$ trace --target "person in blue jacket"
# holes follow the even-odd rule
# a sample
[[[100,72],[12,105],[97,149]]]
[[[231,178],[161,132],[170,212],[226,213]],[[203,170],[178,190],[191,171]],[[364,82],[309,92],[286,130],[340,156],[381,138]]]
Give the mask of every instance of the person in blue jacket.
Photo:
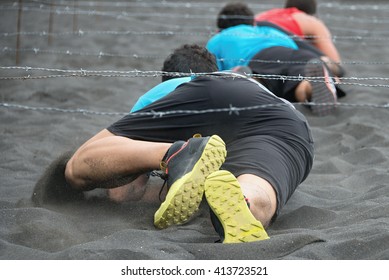
[[[164,74],[162,76],[162,82],[151,89],[140,97],[139,98],[132,108],[130,112],[134,112],[139,110],[170,93],[180,85],[190,81],[194,78],[196,73],[210,73],[218,71],[215,57],[204,48],[197,44],[185,44],[175,49],[165,60],[161,69]],[[247,67],[236,67],[230,71],[247,75],[251,73],[251,69]]]
[[[247,66],[251,68],[253,74],[260,74],[258,80],[276,95],[292,102],[311,102],[312,113],[321,116],[327,115],[335,111],[338,94],[332,73],[325,63],[325,57],[309,49],[299,47],[291,37],[277,28],[270,26],[261,26],[255,25],[254,14],[250,8],[244,3],[232,3],[224,6],[218,15],[217,20],[218,33],[209,39],[206,45],[207,49],[216,57],[219,70],[228,70],[238,66]]]

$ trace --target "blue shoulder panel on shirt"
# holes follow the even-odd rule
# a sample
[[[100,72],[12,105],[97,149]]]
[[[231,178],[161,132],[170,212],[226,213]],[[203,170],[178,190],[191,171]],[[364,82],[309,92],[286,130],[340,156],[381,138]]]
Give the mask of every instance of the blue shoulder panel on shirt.
[[[131,112],[133,112],[137,111],[158,100],[162,98],[168,94],[173,91],[180,85],[187,82],[191,81],[192,77],[180,77],[182,78],[178,78],[170,79],[166,81],[159,84],[141,96],[135,104],[131,110]]]

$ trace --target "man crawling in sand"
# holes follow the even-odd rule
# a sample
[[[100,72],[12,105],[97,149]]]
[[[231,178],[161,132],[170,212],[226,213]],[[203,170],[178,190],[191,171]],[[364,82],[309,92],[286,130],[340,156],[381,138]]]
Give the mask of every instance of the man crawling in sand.
[[[108,189],[109,196],[116,201],[132,200],[134,194],[141,200],[147,193],[146,181],[150,172],[159,172],[166,184],[166,196],[154,216],[154,226],[160,229],[187,223],[198,209],[203,198],[209,204],[212,223],[223,243],[234,243],[260,241],[270,238],[265,230],[273,222],[296,189],[307,177],[312,167],[314,152],[312,136],[306,118],[287,101],[276,96],[255,80],[235,72],[217,72],[216,60],[206,49],[195,45],[186,45],[174,51],[165,62],[163,70],[168,72],[203,73],[207,74],[170,79],[162,83],[158,92],[166,92],[165,96],[141,106],[95,135],[75,151],[64,156],[54,163],[50,173],[64,177],[63,184],[55,183],[50,176],[44,176],[36,185],[46,185],[47,194],[40,198],[62,200],[76,198],[87,191],[99,188]],[[176,69],[169,69],[173,60]]]

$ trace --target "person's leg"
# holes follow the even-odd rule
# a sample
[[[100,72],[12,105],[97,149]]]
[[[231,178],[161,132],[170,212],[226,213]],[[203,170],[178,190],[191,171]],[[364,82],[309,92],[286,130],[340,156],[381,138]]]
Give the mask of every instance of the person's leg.
[[[196,210],[197,211],[203,197],[205,180],[209,174],[219,169],[225,160],[226,154],[226,150],[225,145],[222,139],[216,135],[209,137],[194,137],[184,144],[181,141],[174,143],[167,153],[166,157],[161,165],[162,169],[167,176],[167,183],[168,191],[165,200],[161,205],[154,215],[154,225],[158,228],[165,228],[173,224],[181,224],[187,222]]]
[[[276,207],[276,197],[275,192],[270,185],[263,179],[257,176],[249,174],[242,175],[237,178],[227,170],[221,170],[213,173],[208,177],[205,183],[205,194],[208,204],[211,209],[211,220],[223,243],[233,243],[248,242],[264,240],[269,238],[265,230],[264,225],[268,225],[275,213]]]
[[[310,82],[306,80],[302,80],[295,89],[294,92],[294,96],[296,101],[301,103],[310,101],[311,100],[312,94],[312,86]]]
[[[317,115],[322,116],[332,113],[336,107],[337,97],[337,90],[333,79],[333,75],[324,62],[312,52],[305,50],[292,50],[290,57],[290,61],[295,61],[300,63],[293,63],[288,66],[287,71],[285,75],[289,77],[300,77],[305,79],[299,81],[295,80],[287,80],[282,84],[283,88],[282,91],[284,95],[284,98],[292,102],[310,102],[315,103],[310,106],[313,113]]]
[[[294,91],[295,98],[297,102],[306,102],[311,100],[312,99],[313,87],[313,82],[309,82],[308,80],[302,80],[297,86]],[[319,77],[321,77],[327,78],[324,76],[329,75],[329,73],[325,73],[324,68],[321,67],[323,69],[317,69],[318,67],[320,68],[320,66],[314,66],[314,68],[313,69],[310,65],[311,69],[307,68],[306,69],[307,74],[312,75],[322,75],[324,75]],[[336,97],[336,88],[332,88],[330,92],[333,91]],[[327,83],[330,82],[325,80],[324,83]],[[327,92],[329,91],[324,88],[324,91]],[[321,81],[316,81],[317,84]],[[321,60],[317,60],[318,63]]]
[[[211,210],[211,220],[214,227],[223,242],[229,243],[259,241],[268,238],[265,228],[275,221],[280,212],[300,183],[304,181],[311,169],[313,160],[313,139],[305,118],[301,113],[295,110],[290,111],[291,115],[282,117],[283,111],[274,110],[280,117],[268,122],[268,126],[261,126],[254,128],[257,135],[236,140],[228,145],[228,156],[220,171],[214,172],[207,178],[205,186],[205,194]],[[269,130],[269,127],[277,127],[277,130]],[[285,106],[285,112],[289,110]]]
[[[109,188],[121,186],[136,178],[141,174],[151,170],[158,169],[164,155],[172,144],[168,143],[161,143],[133,140],[128,138],[115,135],[106,130],[104,130],[81,146],[70,159],[66,166],[65,173],[65,177],[70,186],[75,189],[83,191],[95,188]]]
[[[125,202],[130,201],[137,201],[141,200],[144,201],[147,199],[144,197],[150,197],[147,195],[149,188],[147,188],[147,184],[149,177],[147,174],[143,174],[131,182],[123,186],[112,188],[107,189],[107,194],[110,200],[117,203]],[[153,199],[153,201],[157,201],[157,199]],[[156,198],[158,196],[152,195]]]
[[[262,178],[258,176],[251,174],[244,174],[237,177],[237,179],[241,187],[243,195],[244,195],[248,204],[249,204],[250,210],[254,217],[262,223],[265,227],[269,226],[272,219],[275,213],[277,206],[277,202],[276,193],[274,189],[269,182]]]
[[[289,100],[285,94],[285,82],[289,82],[288,79],[284,80],[281,79],[281,76],[287,76],[289,64],[287,62],[291,60],[291,57],[293,53],[293,49],[282,47],[270,47],[272,48],[267,48],[261,51],[252,58],[248,66],[250,67],[253,73],[257,75],[255,78],[277,96],[288,100],[289,101],[294,102],[294,100]]]
[[[288,157],[278,147],[279,140],[265,135],[259,135],[241,139],[232,143],[228,147],[228,156],[222,170],[214,172],[206,179],[205,188],[205,195],[211,210],[211,220],[216,231],[224,243],[248,242],[262,240],[268,238],[265,228],[270,224],[278,208],[278,202],[281,196],[288,193],[293,187],[294,183],[291,183],[290,176],[295,172],[290,172],[288,167],[289,163]],[[273,186],[278,186],[279,198]],[[280,187],[285,185],[285,189]],[[272,184],[268,182],[277,182]]]
[[[102,133],[105,137],[95,137],[80,147],[68,162],[65,171],[66,180],[73,188],[81,191],[90,190],[94,188],[111,188],[115,186],[123,186],[148,171],[161,169],[166,177],[168,191],[165,200],[155,214],[154,225],[159,228],[165,228],[171,225],[185,223],[197,211],[203,197],[205,177],[219,169],[225,159],[226,153],[225,145],[222,139],[215,135],[207,137],[198,137],[192,138],[187,141],[177,141],[172,144],[168,143],[154,142],[135,140],[121,136],[111,135],[106,131]]]
[[[318,54],[306,49],[300,49],[296,50],[282,47],[272,47],[259,52],[251,61],[249,65],[255,74],[272,75],[285,76],[286,80],[273,78],[269,79],[263,78],[263,84],[276,95],[285,99],[291,102],[311,102],[324,104],[326,105],[315,105],[311,107],[313,113],[321,116],[334,112],[337,96],[337,92],[329,70]],[[301,76],[301,80],[296,78]]]
[[[305,67],[305,72],[304,77],[309,81],[310,85],[307,90],[307,100],[313,103],[311,107],[312,112],[316,115],[320,116],[324,116],[334,112],[336,107],[337,99],[337,92],[334,81],[330,74],[329,69],[325,65],[322,60],[316,58],[308,61]]]
[[[310,42],[288,31],[277,25],[270,22],[264,21],[259,21],[255,23],[260,26],[269,26],[277,29],[287,34],[292,37],[295,42],[300,50],[305,50],[315,54],[316,57],[320,57],[326,64],[327,66],[336,77],[343,77],[345,74],[345,69],[338,63],[332,60],[328,57],[320,50],[316,47]]]
[[[339,81],[339,79],[337,79],[345,76],[345,70],[340,64],[333,61],[328,57],[326,56],[321,56],[320,58],[326,65],[334,75],[336,80]]]
[[[74,201],[83,198],[82,190],[76,189],[69,185],[68,181],[65,176],[65,171],[68,163],[71,158],[74,157],[74,151],[70,151],[63,154],[51,163],[49,167],[46,168],[45,172],[38,181],[35,186],[32,199],[35,204],[39,206],[51,203],[62,203]],[[145,183],[147,182],[141,174],[131,185],[131,183],[124,186],[113,189],[112,193],[108,193],[108,195],[112,201],[120,202],[128,200],[136,200],[140,198],[145,191]],[[82,145],[79,149],[81,149],[93,142],[113,135],[108,130],[102,130]]]
[[[73,156],[68,163],[65,173],[68,182],[73,188],[83,191],[98,187],[103,188],[110,188],[127,184],[138,175],[148,171],[161,169],[159,165],[166,151],[171,149],[173,143],[180,139],[188,139],[196,133],[209,135],[222,133],[227,139],[235,137],[235,130],[240,130],[240,126],[241,118],[228,112],[222,113],[210,113],[204,114],[180,113],[176,116],[162,114],[158,116],[138,114],[129,114],[101,132],[83,145]],[[214,107],[227,108],[233,104],[237,106],[244,106],[252,104],[251,100],[259,98],[257,92],[261,92],[257,85],[249,81],[241,79],[237,81],[232,78],[224,79],[205,77],[199,78],[178,88],[167,97],[168,101],[164,103],[157,102],[146,107],[141,113],[170,111],[177,108],[188,111]],[[181,187],[174,187],[175,181],[169,183],[172,173],[168,174],[168,187],[170,186],[166,199],[155,215],[155,226],[162,228],[174,223],[180,223],[184,221],[174,221],[177,215],[183,216],[186,221],[190,214],[182,210],[187,206],[197,208],[203,194],[202,186],[206,176],[213,171],[218,170],[225,157],[225,146],[213,137],[204,141],[199,141],[203,148],[191,148],[191,152],[200,157],[195,162],[185,162],[186,165],[179,161],[176,165],[178,169],[190,166],[186,171],[182,169],[183,174],[173,175],[179,182],[179,186],[186,186],[188,182],[190,191],[182,197],[186,198],[193,194],[189,201],[180,202],[177,208],[172,204],[180,195]],[[239,83],[242,83],[253,91],[248,100],[242,103],[242,98],[238,96],[232,88],[242,89]],[[211,89],[218,88],[222,89],[209,91],[197,86],[197,83],[215,84]],[[208,155],[208,143],[212,145],[215,140],[215,151],[210,147],[211,151]],[[234,87],[225,84],[228,79]],[[173,211],[179,208],[178,215]],[[121,191],[125,191],[125,187]]]

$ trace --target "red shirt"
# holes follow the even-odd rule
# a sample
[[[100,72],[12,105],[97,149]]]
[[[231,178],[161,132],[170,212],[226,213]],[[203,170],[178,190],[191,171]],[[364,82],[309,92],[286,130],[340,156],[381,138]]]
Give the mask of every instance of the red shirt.
[[[256,15],[255,20],[256,21],[267,21],[279,26],[299,36],[304,37],[304,35],[299,25],[295,20],[292,15],[298,13],[304,13],[296,8],[292,7],[293,8],[278,8],[267,11]]]

